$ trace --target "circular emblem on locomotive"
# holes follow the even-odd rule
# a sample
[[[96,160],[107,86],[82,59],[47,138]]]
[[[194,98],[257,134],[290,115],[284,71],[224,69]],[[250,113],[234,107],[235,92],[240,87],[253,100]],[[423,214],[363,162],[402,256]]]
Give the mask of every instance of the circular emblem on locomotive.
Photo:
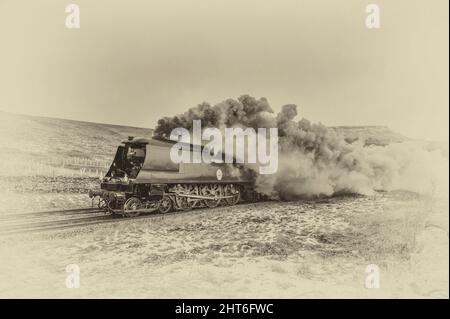
[[[217,180],[221,181],[220,180],[222,179],[223,175],[222,171],[221,169],[217,169],[216,174]]]

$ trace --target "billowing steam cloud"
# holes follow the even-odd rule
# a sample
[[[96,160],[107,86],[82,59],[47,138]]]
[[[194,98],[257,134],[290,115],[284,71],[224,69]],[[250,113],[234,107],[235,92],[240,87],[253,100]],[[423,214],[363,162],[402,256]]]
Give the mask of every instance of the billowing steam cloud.
[[[385,146],[367,145],[362,139],[349,143],[340,133],[321,124],[315,124],[305,119],[297,120],[297,105],[284,105],[280,113],[275,114],[265,98],[256,99],[245,94],[236,100],[230,99],[215,105],[204,103],[190,109],[186,113],[171,118],[167,117],[160,119],[155,130],[155,135],[168,139],[173,128],[182,127],[191,129],[193,120],[202,120],[202,128],[209,127],[225,128],[238,126],[242,127],[263,128],[277,127],[279,132],[279,164],[277,173],[270,175],[259,175],[256,184],[258,191],[273,197],[283,199],[293,199],[305,197],[328,196],[344,193],[372,194],[376,190],[391,190],[400,189],[429,194],[437,192],[448,195],[448,156],[441,148],[432,148],[429,143],[410,141],[390,144]]]

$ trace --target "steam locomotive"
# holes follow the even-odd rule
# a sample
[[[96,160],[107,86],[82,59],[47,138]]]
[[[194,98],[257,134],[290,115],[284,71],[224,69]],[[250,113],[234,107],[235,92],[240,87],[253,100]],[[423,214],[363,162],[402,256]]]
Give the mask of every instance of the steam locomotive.
[[[175,210],[188,210],[198,207],[216,207],[220,205],[234,205],[243,200],[255,199],[259,196],[254,190],[255,172],[238,163],[174,163],[170,157],[170,151],[175,142],[170,140],[165,140],[154,138],[128,137],[118,148],[112,163],[101,183],[100,188],[89,192],[89,197],[97,201],[98,206],[108,212],[128,217],[133,217],[143,213],[157,211],[165,213]],[[189,145],[191,159],[194,152],[203,152],[203,147],[197,149]]]

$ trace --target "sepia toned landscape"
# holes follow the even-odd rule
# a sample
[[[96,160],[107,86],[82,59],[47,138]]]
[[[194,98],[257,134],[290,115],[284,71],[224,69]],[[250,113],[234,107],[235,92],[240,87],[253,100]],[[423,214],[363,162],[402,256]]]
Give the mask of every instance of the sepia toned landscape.
[[[449,299],[449,0],[398,0],[280,0],[150,0],[62,1],[0,0],[0,298],[166,298],[170,301],[149,301],[145,308],[169,315],[219,315],[212,299],[304,299],[330,298]],[[258,312],[268,308],[267,300],[236,311],[231,300],[231,315],[270,314],[278,318],[291,306],[296,313],[304,309],[299,301],[273,301],[275,312]],[[185,299],[194,298],[197,313],[185,312]]]
[[[91,201],[87,195],[88,190],[99,186],[100,170],[108,165],[118,143],[129,134],[151,134],[151,130],[54,119],[3,114],[3,129],[12,131],[13,125],[18,134],[2,141],[2,149],[17,155],[13,163],[2,162],[2,191],[0,210],[1,283],[0,296],[5,297],[47,297],[68,298],[72,297],[205,298],[209,297],[306,298],[329,297],[390,298],[448,298],[448,199],[436,193],[421,194],[409,191],[382,191],[369,195],[352,194],[287,201],[272,200],[256,203],[243,203],[231,208],[198,209],[188,212],[175,212],[164,215],[155,213],[133,218],[122,218],[70,227],[58,227],[54,221],[78,220],[77,210],[64,215],[34,214],[29,213],[91,207]],[[376,141],[380,144],[404,142],[391,139],[399,136],[384,127],[354,128],[343,129],[347,137]],[[379,265],[381,276],[379,289],[367,289],[365,285],[366,267],[371,264]],[[80,268],[80,289],[66,289],[66,265],[77,264]],[[55,227],[45,230],[42,225],[36,230],[13,226],[47,222]],[[103,151],[97,152],[98,168],[88,164],[92,150],[100,145]],[[60,159],[79,161],[78,165],[61,164]],[[34,145],[36,150],[21,147],[27,143]],[[89,215],[103,217],[104,212]],[[25,135],[31,127],[34,133]]]

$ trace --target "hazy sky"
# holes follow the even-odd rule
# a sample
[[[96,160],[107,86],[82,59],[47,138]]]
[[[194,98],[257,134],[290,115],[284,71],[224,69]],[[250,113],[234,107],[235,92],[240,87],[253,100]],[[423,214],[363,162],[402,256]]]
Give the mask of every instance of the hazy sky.
[[[300,107],[300,116],[329,125],[386,125],[408,136],[430,139],[448,140],[448,0],[418,1],[304,0],[172,0],[150,1],[75,0],[67,1],[0,0],[0,110],[28,114],[148,127],[153,127],[159,117],[177,114],[204,101],[215,103],[244,94],[267,98],[274,109],[278,111],[283,104],[294,103]],[[370,3],[377,3],[381,10],[381,28],[368,30],[365,25],[365,6]],[[77,3],[81,11],[81,29],[65,28],[65,6],[70,3]]]

